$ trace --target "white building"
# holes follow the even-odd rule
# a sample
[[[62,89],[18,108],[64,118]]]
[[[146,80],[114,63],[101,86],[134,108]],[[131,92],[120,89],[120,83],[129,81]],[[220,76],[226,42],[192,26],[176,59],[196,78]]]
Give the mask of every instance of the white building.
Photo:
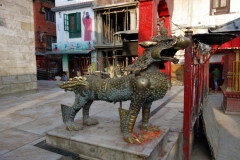
[[[184,31],[186,30],[186,27],[191,27],[192,31],[193,29],[193,34],[200,33],[208,33],[208,28],[211,27],[215,27],[226,23],[240,17],[240,10],[239,5],[240,7],[240,1],[238,0],[174,0],[174,8],[172,20],[172,33],[175,35],[184,35]],[[210,63],[217,63],[221,61],[221,58],[223,54],[219,53],[220,54],[213,55],[211,59],[210,58]],[[179,57],[183,58],[184,51],[178,53]]]
[[[82,68],[80,62],[76,58],[81,56],[85,57],[89,57],[94,56],[95,52],[93,42],[95,40],[94,25],[94,13],[91,7],[93,6],[93,1],[79,0],[64,0],[66,1],[59,0],[55,0],[55,7],[50,9],[55,12],[56,21],[57,43],[53,43],[52,46],[53,49],[52,52],[47,52],[46,54],[62,54],[62,65],[63,71],[67,72],[68,76],[72,77],[72,69],[79,70]],[[88,62],[84,65],[87,65],[91,62]]]

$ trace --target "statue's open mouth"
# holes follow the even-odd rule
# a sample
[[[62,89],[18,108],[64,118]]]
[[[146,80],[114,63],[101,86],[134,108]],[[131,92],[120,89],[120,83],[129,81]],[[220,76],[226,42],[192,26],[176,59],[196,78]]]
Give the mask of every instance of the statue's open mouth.
[[[153,49],[151,54],[152,58],[157,59],[164,60],[168,60],[176,64],[177,63],[180,61],[176,58],[174,58],[175,55],[178,50],[184,49],[188,46],[190,45],[190,39],[186,37],[180,36],[175,38],[171,40],[168,39],[166,43],[167,45],[164,47],[157,46]]]

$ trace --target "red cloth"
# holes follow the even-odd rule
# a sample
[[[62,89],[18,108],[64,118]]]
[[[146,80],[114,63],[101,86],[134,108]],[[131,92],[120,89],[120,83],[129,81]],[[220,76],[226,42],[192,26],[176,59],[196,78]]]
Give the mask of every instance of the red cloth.
[[[222,68],[223,71],[224,69],[224,62],[225,56],[222,56],[221,62]]]
[[[90,41],[91,39],[92,25],[92,19],[90,18],[84,18],[82,19],[84,26],[84,41]]]
[[[224,64],[224,60],[225,56],[222,56],[221,63],[222,66]]]

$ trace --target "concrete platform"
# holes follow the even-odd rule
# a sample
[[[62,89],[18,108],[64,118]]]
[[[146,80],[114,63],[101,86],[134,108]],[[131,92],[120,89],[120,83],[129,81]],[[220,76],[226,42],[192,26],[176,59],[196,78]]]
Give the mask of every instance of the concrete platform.
[[[168,140],[169,128],[161,127],[161,135],[157,138],[143,144],[130,144],[126,143],[123,139],[123,135],[120,130],[119,121],[108,118],[104,118],[95,116],[94,118],[99,119],[99,124],[92,126],[88,126],[79,131],[66,131],[63,126],[57,128],[51,131],[46,133],[46,142],[51,145],[68,150],[80,154],[80,157],[86,159],[100,159],[105,160],[109,159],[120,160],[155,160],[161,152]],[[135,133],[139,131],[139,129],[135,127],[134,129]],[[77,123],[82,123],[82,121],[78,119]]]

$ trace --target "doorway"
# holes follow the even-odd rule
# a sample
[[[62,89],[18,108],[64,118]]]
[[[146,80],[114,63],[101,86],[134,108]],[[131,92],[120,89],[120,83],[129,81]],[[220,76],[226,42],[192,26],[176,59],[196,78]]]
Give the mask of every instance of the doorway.
[[[210,63],[209,66],[209,89],[214,90],[215,89],[214,86],[212,72],[216,67],[219,69],[221,74],[220,73],[220,77],[218,83],[219,88],[223,83],[222,75],[223,67],[221,63]]]

